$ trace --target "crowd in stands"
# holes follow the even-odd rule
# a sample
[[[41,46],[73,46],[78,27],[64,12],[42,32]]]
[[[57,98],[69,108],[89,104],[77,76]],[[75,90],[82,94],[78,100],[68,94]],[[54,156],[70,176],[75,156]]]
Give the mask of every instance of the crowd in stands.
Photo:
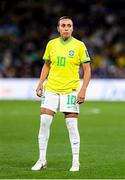
[[[71,1],[63,0],[31,0],[23,1],[25,0],[17,1],[19,0],[13,1],[1,0],[0,5],[0,78],[20,78],[39,77],[41,69],[44,63],[42,59],[43,53],[45,49],[46,44],[49,40],[58,36],[56,28],[58,18],[64,15],[72,16],[74,23],[74,36],[80,40],[84,41],[87,46],[90,55],[93,61],[91,67],[92,65],[92,78],[125,78],[125,9],[124,11],[125,4],[125,0],[109,0],[75,0]],[[80,71],[80,77],[82,74]]]

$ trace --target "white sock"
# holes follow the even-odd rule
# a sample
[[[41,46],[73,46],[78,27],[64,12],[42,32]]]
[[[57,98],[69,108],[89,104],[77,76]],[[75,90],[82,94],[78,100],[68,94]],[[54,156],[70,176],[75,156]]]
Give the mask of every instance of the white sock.
[[[78,128],[77,121],[79,120],[76,118],[66,118],[66,124],[68,129],[70,142],[71,143],[72,155],[72,162],[78,162],[79,164],[79,159],[80,143],[80,138]]]
[[[40,120],[41,120],[40,125],[39,133],[38,137],[39,147],[39,159],[42,159],[40,160],[45,161],[46,159],[46,155],[48,142],[49,138],[50,130],[50,126],[52,122],[53,116],[45,114],[42,114]]]

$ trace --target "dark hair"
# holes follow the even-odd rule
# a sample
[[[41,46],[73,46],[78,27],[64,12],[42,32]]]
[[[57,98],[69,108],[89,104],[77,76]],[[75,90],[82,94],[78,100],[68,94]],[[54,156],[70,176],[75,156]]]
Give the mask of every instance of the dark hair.
[[[68,16],[63,16],[59,18],[58,21],[57,26],[59,26],[59,24],[60,20],[67,19],[69,19],[73,22],[72,18]]]

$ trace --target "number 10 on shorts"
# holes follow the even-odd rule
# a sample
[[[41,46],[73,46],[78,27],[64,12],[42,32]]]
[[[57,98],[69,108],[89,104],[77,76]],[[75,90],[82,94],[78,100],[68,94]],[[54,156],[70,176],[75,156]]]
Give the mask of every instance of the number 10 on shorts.
[[[74,95],[69,95],[68,94],[67,99],[68,97],[67,104],[70,105],[74,104],[75,106],[76,102],[76,96]]]

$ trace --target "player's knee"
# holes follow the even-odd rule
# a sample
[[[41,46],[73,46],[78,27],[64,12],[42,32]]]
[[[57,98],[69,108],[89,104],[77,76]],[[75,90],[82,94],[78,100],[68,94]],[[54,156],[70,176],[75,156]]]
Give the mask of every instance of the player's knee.
[[[75,132],[79,132],[78,131],[77,118],[66,118],[66,125],[68,129],[71,134]]]
[[[42,127],[44,127],[48,126],[48,121],[46,119],[42,119],[41,122]]]
[[[67,128],[71,131],[75,130],[77,127],[77,119],[72,119],[74,120],[70,119],[67,118],[66,121]]]
[[[42,116],[41,114],[41,126],[44,127],[49,127],[51,125],[53,116],[47,114],[43,114]]]

